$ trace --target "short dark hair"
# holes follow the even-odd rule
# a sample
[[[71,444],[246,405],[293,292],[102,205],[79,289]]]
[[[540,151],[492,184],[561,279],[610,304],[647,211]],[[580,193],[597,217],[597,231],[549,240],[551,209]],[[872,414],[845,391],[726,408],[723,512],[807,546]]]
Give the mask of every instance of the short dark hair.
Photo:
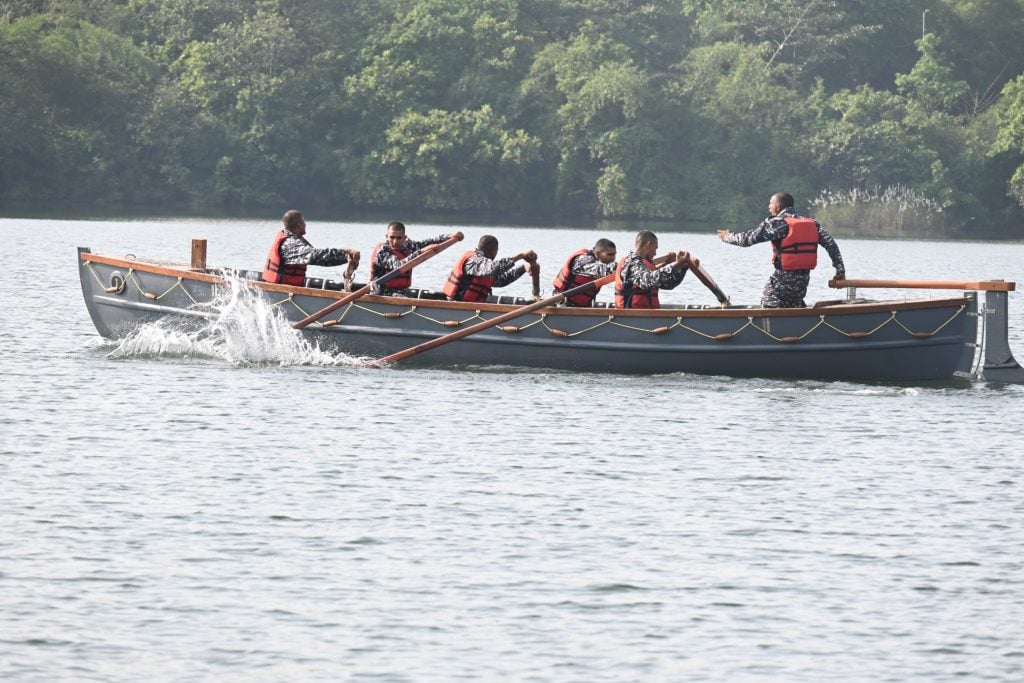
[[[638,247],[642,245],[657,241],[657,237],[655,233],[649,230],[641,230],[636,237],[635,246]]]
[[[399,230],[404,233],[406,232],[406,226],[401,222],[397,221],[393,221],[387,225],[386,231],[389,231],[393,229],[395,230]]]
[[[288,210],[282,217],[282,222],[286,228],[293,228],[298,226],[302,222],[304,222],[303,214],[297,210]]]
[[[772,198],[777,200],[781,208],[790,208],[794,207],[794,199],[791,194],[784,192],[776,192]]]
[[[497,238],[489,234],[485,234],[479,240],[477,248],[483,251],[488,251],[492,249],[497,249],[499,244]]]
[[[616,249],[616,245],[610,240],[605,238],[601,238],[596,242],[594,246],[594,250],[607,251]]]

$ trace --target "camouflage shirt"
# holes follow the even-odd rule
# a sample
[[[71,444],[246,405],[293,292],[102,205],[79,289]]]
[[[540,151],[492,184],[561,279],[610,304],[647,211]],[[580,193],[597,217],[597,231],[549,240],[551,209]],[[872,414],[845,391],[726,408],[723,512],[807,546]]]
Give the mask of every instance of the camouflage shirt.
[[[606,264],[599,261],[592,250],[590,250],[574,259],[572,267],[572,274],[596,278],[604,277],[615,272],[616,266],[615,262]]]
[[[765,286],[762,293],[761,305],[766,308],[801,308],[806,306],[804,299],[809,283],[810,270],[794,270],[786,271],[781,269],[781,257],[777,254],[774,260],[775,269]],[[793,208],[787,207],[775,216],[768,217],[755,229],[740,233],[733,233],[723,240],[728,243],[746,247],[759,243],[771,241],[779,245],[788,233],[789,227],[784,218],[789,217],[800,217]],[[829,253],[837,278],[845,278],[845,268],[839,248],[831,236],[816,222],[818,229],[818,243]]]
[[[464,266],[464,274],[472,276],[493,277],[493,286],[497,288],[507,286],[521,277],[526,271],[525,266],[521,265],[517,267],[513,258],[507,257],[493,260],[486,257],[480,249],[474,249],[474,255],[466,260]]]
[[[764,242],[775,242],[778,246],[790,231],[785,219],[801,217],[793,208],[787,207],[778,214],[765,219],[753,230],[732,234],[723,240],[727,243],[745,247]],[[815,221],[818,228],[818,242],[828,253],[838,277],[844,276],[845,268],[839,248],[833,238]],[[774,264],[776,268],[780,268],[780,256],[776,256]]]
[[[654,288],[670,290],[679,285],[683,280],[688,268],[684,265],[679,271],[675,270],[671,264],[666,265],[650,270],[642,258],[634,251],[630,251],[624,259],[622,271],[620,278],[625,286],[637,289],[649,289]]]
[[[281,260],[285,265],[302,264],[328,267],[342,265],[348,262],[348,255],[344,249],[335,248],[319,249],[314,247],[302,236],[297,235],[286,229],[287,236],[280,247]]]
[[[400,259],[387,242],[382,242],[376,249],[374,256],[374,261],[371,265],[371,273],[377,273],[378,277],[399,268],[403,264],[416,257],[424,247],[443,242],[448,239],[448,235],[444,234],[439,236],[418,241],[406,240],[405,245],[406,257]],[[383,285],[371,284],[371,293],[375,294],[396,295],[407,295],[410,290],[403,288],[396,289],[388,287],[388,282]]]

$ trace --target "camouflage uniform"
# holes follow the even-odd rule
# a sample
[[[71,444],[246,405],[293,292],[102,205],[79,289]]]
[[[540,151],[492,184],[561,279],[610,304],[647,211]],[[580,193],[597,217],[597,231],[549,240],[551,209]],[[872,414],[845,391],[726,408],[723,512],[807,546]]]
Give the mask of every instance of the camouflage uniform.
[[[525,265],[515,266],[515,259],[508,257],[493,260],[486,257],[481,250],[475,248],[473,256],[467,259],[464,265],[464,274],[472,276],[493,277],[493,287],[497,288],[507,286],[521,277],[526,272]]]
[[[407,240],[404,245],[407,255],[403,260],[398,257],[385,240],[375,252],[374,262],[371,266],[371,273],[375,272],[383,274],[393,271],[406,262],[418,256],[421,250],[426,246],[441,243],[448,239],[448,235],[444,234],[439,236],[419,241]],[[371,293],[375,294],[395,296],[406,296],[411,292],[406,288],[389,288],[387,282],[383,285],[371,284]]]
[[[285,228],[287,235],[280,248],[282,263],[286,265],[302,264],[328,267],[342,265],[348,262],[348,255],[344,249],[335,248],[319,249],[312,246],[304,237],[295,234]]]
[[[733,233],[722,241],[744,247],[748,247],[761,242],[774,242],[776,247],[776,254],[773,261],[775,268],[763,290],[761,304],[765,308],[801,308],[806,306],[804,299],[809,282],[810,270],[795,270],[785,271],[781,269],[781,257],[777,249],[790,230],[785,218],[801,218],[792,207],[787,207],[774,216],[767,217],[756,229],[740,233]],[[836,278],[845,278],[845,266],[839,249],[835,241],[816,221],[818,229],[818,244],[825,248],[836,271]]]
[[[598,279],[614,273],[616,269],[616,262],[606,264],[597,259],[593,250],[588,250],[586,253],[582,254],[574,259],[572,264],[571,275],[578,275]],[[559,291],[552,289],[552,294],[559,294]],[[568,305],[566,301],[559,305]]]
[[[630,251],[624,259],[621,277],[623,284],[634,289],[648,289],[655,288],[669,290],[674,288],[682,282],[689,267],[684,266],[677,271],[669,264],[650,270],[641,257],[637,255],[635,251]]]

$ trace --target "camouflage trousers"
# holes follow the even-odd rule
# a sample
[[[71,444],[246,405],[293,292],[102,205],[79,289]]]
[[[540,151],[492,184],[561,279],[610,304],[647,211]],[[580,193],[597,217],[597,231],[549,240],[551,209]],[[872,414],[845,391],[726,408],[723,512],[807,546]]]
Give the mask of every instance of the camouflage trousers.
[[[810,270],[784,271],[776,268],[763,289],[761,304],[763,308],[801,308],[806,307],[804,299],[809,283]]]

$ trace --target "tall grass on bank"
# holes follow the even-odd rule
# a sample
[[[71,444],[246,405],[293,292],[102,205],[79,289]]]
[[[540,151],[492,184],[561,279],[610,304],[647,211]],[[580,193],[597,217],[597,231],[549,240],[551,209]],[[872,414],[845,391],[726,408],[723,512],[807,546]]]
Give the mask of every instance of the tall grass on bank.
[[[946,222],[942,207],[937,202],[906,186],[896,185],[882,189],[878,187],[868,190],[855,188],[845,192],[833,192],[825,189],[812,203],[815,218],[827,229],[864,236],[912,237],[936,236],[946,234]]]

